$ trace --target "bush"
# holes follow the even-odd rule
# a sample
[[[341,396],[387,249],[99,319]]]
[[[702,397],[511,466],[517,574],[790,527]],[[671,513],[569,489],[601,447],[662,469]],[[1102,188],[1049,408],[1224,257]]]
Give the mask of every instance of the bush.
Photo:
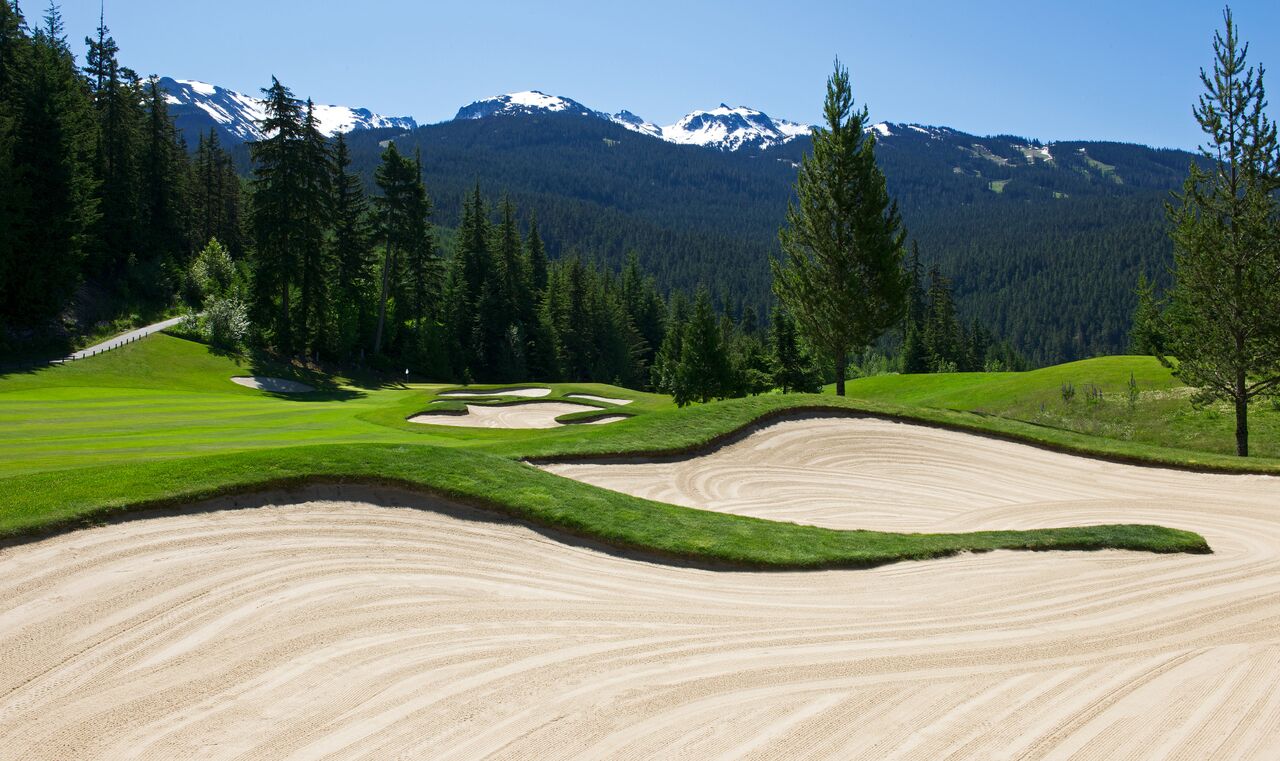
[[[238,349],[248,337],[250,326],[247,306],[237,297],[206,299],[204,312],[201,318],[202,334],[211,345],[226,349]]]

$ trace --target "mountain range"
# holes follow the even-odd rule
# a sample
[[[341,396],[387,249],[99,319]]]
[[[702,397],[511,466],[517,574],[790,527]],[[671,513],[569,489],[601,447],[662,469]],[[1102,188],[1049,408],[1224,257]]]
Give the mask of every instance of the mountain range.
[[[715,109],[693,111],[673,124],[665,126],[653,124],[626,110],[613,114],[591,109],[572,99],[531,90],[494,96],[476,101],[460,108],[453,119],[464,120],[504,116],[528,116],[543,113],[575,114],[609,121],[633,131],[673,143],[703,146],[728,151],[747,149],[762,150],[809,134],[812,127],[783,119],[773,119],[758,110],[721,104]],[[178,127],[184,132],[189,144],[194,145],[199,135],[215,128],[224,143],[234,144],[261,139],[259,124],[265,116],[261,99],[215,85],[194,80],[181,80],[165,77],[160,80]],[[413,129],[418,124],[411,116],[389,117],[375,114],[364,108],[317,104],[316,111],[322,132],[328,135],[364,129],[394,128]]]
[[[378,116],[360,108],[334,112],[362,116],[321,122],[330,130],[346,129],[354,167],[374,193],[373,173],[389,140],[405,152],[421,152],[425,177],[435,205],[434,220],[445,244],[459,217],[462,197],[477,184],[492,199],[507,194],[525,214],[536,215],[552,256],[579,254],[617,265],[633,250],[664,289],[710,285],[725,303],[763,308],[770,302],[769,257],[778,255],[777,239],[802,156],[810,149],[809,128],[750,109],[725,106],[692,113],[671,125],[659,126],[624,110],[609,115],[571,99],[527,91],[482,99],[462,107],[453,120],[426,125]],[[1124,351],[1138,274],[1163,282],[1172,258],[1163,206],[1185,177],[1194,154],[1114,142],[1036,140],[1012,135],[978,136],[942,126],[881,122],[867,127],[877,140],[877,157],[923,259],[951,279],[961,315],[981,320],[1037,362],[1046,363]],[[232,91],[189,83],[184,108],[196,108],[234,143],[245,140],[250,109],[231,110],[240,101]],[[233,146],[241,170],[249,171],[247,151]]]
[[[222,143],[232,145],[260,139],[263,135],[259,125],[266,115],[262,99],[196,80],[181,80],[165,77],[158,82],[166,92],[167,103],[176,125],[183,133],[189,145],[194,147],[200,135],[216,129]],[[328,135],[362,129],[392,128],[413,129],[418,125],[412,117],[388,117],[372,113],[367,109],[344,106],[315,104],[315,112],[321,131]]]

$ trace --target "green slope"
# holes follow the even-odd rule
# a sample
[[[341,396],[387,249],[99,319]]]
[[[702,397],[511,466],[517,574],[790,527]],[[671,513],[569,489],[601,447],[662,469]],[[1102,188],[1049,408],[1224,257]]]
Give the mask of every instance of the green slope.
[[[992,395],[994,383],[1015,381],[1014,376],[868,379],[866,400],[777,394],[676,409],[666,397],[596,384],[550,384],[552,401],[579,392],[633,399],[625,408],[598,402],[592,406],[631,417],[608,425],[521,431],[485,430],[417,425],[405,419],[425,409],[460,406],[456,399],[435,401],[442,385],[374,385],[215,354],[203,346],[161,334],[81,363],[0,377],[0,535],[17,535],[77,525],[123,511],[313,480],[400,484],[474,503],[548,527],[649,554],[750,567],[795,568],[853,566],[993,549],[1088,549],[1109,547],[1166,552],[1207,552],[1205,541],[1195,534],[1151,526],[1118,526],[940,535],[828,530],[702,511],[651,502],[550,475],[520,462],[523,458],[690,450],[710,443],[765,417],[817,406],[848,414],[866,412],[925,420],[1073,449],[1134,458],[1133,445],[930,405],[945,396]],[[230,377],[252,373],[291,377],[317,385],[317,393],[298,396],[270,394],[232,384]],[[1146,456],[1191,461],[1183,451],[1159,450]],[[889,401],[894,383],[903,385],[900,401]],[[485,403],[504,404],[523,400],[501,397]]]

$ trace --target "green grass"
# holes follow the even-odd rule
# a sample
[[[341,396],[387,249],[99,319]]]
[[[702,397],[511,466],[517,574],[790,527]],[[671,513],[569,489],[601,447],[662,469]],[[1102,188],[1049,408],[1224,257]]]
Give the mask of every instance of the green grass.
[[[525,459],[687,451],[703,447],[764,417],[812,407],[917,419],[1070,449],[1136,459],[1133,443],[968,410],[966,403],[1000,398],[993,386],[1020,376],[898,376],[863,380],[850,385],[860,399],[776,394],[676,409],[667,397],[597,384],[550,384],[552,401],[576,392],[633,399],[626,407],[569,398],[594,409],[561,420],[618,412],[631,417],[608,425],[513,431],[421,425],[406,420],[422,410],[462,407],[456,398],[435,403],[439,392],[457,387],[425,384],[380,384],[216,354],[199,344],[160,334],[86,361],[0,377],[0,536],[15,536],[92,522],[125,511],[314,480],[398,484],[484,506],[542,526],[648,554],[749,567],[796,568],[857,566],[991,549],[1075,549],[1118,548],[1166,552],[1202,552],[1208,549],[1199,535],[1152,526],[1119,526],[935,535],[831,530],[696,510],[642,500],[548,474],[521,462]],[[248,373],[286,377],[314,384],[318,392],[296,396],[266,393],[234,385],[228,378]],[[1184,451],[1146,450],[1148,458],[1186,458]],[[499,397],[480,403],[503,404],[526,400]]]
[[[1253,405],[1250,416],[1252,458],[1234,458],[1234,412],[1223,403],[1197,409],[1190,404],[1190,392],[1153,358],[1144,356],[1109,356],[1049,367],[1024,373],[970,373],[877,376],[849,382],[847,392],[851,398],[923,408],[926,415],[942,411],[964,412],[987,422],[986,426],[1006,432],[1019,430],[992,420],[1026,423],[1042,431],[1028,435],[1043,442],[1078,442],[1090,450],[1129,455],[1155,462],[1177,465],[1214,465],[1225,469],[1280,470],[1280,413],[1267,401]],[[1071,383],[1077,391],[1074,400],[1063,400],[1062,384]],[[1131,374],[1138,386],[1137,399],[1130,405],[1128,386]],[[1085,390],[1092,385],[1102,392],[1101,400],[1090,402]],[[1088,440],[1065,435],[1084,434]]]
[[[999,180],[993,180],[989,182],[989,189],[998,194],[1003,194],[1005,187],[1012,179],[1001,179]]]

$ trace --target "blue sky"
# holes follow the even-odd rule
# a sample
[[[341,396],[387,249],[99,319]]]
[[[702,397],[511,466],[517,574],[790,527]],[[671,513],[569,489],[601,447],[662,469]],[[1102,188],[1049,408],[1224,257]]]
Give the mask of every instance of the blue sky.
[[[1042,2],[914,2],[903,0],[824,2],[535,2],[467,2],[244,0],[209,2],[106,0],[106,17],[126,64],[143,72],[202,80],[253,93],[275,74],[300,96],[433,122],[451,118],[458,107],[484,96],[529,88],[570,97],[599,110],[628,109],[655,123],[668,124],[691,110],[727,104],[752,106],[775,116],[811,123],[819,119],[824,82],[837,55],[849,66],[857,99],[870,105],[873,119],[944,125],[979,134],[1008,133],[1043,139],[1111,139],[1190,149],[1201,141],[1189,107],[1199,93],[1198,68],[1210,64],[1212,31],[1220,25],[1222,5],[1208,0],[1089,0]],[[1254,61],[1280,68],[1280,1],[1252,0],[1232,5]],[[97,24],[99,0],[66,0],[61,9],[75,50]],[[23,10],[34,21],[45,3],[25,0]]]

